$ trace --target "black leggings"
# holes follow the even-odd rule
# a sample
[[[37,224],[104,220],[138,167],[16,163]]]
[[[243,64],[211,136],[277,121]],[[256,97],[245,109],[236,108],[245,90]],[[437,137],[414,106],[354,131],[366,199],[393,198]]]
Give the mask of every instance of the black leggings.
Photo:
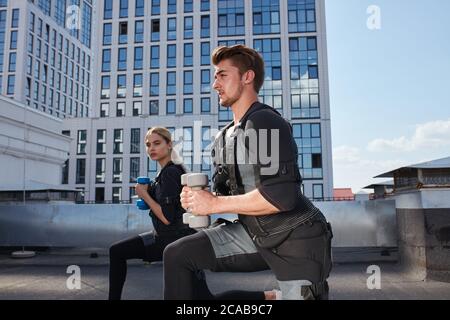
[[[144,259],[148,261],[161,261],[165,244],[158,241],[146,248],[140,235],[120,241],[112,245],[110,249],[110,262],[109,285],[109,300],[120,300],[127,273],[127,260],[132,259]],[[202,272],[194,272],[192,275],[192,281],[195,282],[195,292],[193,298],[197,299],[208,300],[216,299],[219,300],[237,299],[246,300],[264,300],[265,296],[263,292],[230,291],[214,296],[209,290],[207,286],[206,281]],[[164,276],[166,277],[167,274],[165,269]],[[207,238],[208,246],[211,247]],[[211,256],[206,253],[205,256]],[[176,273],[171,274],[176,276]],[[214,252],[212,256],[214,257]]]
[[[131,238],[120,241],[114,244],[110,248],[110,261],[109,284],[109,300],[120,300],[127,272],[127,260],[132,259],[144,259],[145,255],[145,249],[144,244],[140,236],[136,236]]]

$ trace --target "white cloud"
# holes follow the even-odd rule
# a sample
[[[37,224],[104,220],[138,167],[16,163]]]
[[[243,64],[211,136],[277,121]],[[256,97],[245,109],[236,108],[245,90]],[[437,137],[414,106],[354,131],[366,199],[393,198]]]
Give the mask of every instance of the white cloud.
[[[354,193],[358,192],[362,188],[374,181],[373,177],[385,172],[393,170],[412,163],[405,160],[393,160],[389,159],[383,160],[375,160],[366,157],[359,148],[344,145],[333,148],[333,162],[334,184],[335,188],[351,187]]]
[[[423,124],[417,125],[414,135],[412,137],[408,138],[404,136],[390,140],[386,139],[375,139],[368,144],[367,150],[373,152],[399,151],[402,152],[409,151],[407,152],[413,151],[438,148],[443,147],[450,146],[450,119],[448,120],[443,120],[428,122]]]

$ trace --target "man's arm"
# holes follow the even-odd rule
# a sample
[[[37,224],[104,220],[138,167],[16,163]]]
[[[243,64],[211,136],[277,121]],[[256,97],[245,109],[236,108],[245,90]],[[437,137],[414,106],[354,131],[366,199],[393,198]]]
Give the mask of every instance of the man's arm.
[[[182,206],[187,210],[189,208],[194,215],[208,215],[216,213],[232,213],[255,216],[273,214],[280,212],[280,210],[275,207],[262,196],[258,189],[252,191],[242,195],[226,196],[215,196],[207,190],[193,191],[188,187],[184,187],[180,197]]]

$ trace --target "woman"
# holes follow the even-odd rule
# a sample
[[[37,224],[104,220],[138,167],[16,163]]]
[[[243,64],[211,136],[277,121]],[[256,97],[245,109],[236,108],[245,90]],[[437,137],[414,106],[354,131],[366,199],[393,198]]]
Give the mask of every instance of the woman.
[[[159,162],[161,169],[152,186],[136,184],[136,194],[147,203],[150,208],[150,214],[154,227],[154,231],[144,233],[118,242],[112,245],[110,249],[109,300],[120,300],[127,271],[127,259],[142,259],[149,262],[161,261],[164,248],[170,243],[184,236],[196,232],[182,222],[182,216],[185,211],[180,204],[179,195],[182,189],[180,176],[186,172],[183,166],[172,161],[172,146],[171,133],[164,127],[154,127],[148,131],[145,138],[146,150],[151,160]]]

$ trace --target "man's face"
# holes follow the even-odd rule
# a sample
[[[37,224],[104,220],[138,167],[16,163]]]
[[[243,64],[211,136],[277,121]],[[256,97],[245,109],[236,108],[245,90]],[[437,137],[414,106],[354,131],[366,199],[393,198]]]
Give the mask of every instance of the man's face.
[[[241,97],[244,87],[243,76],[241,76],[238,68],[233,65],[229,59],[225,59],[215,66],[215,71],[213,87],[217,92],[219,96],[219,101],[220,105],[228,107],[232,105]]]

